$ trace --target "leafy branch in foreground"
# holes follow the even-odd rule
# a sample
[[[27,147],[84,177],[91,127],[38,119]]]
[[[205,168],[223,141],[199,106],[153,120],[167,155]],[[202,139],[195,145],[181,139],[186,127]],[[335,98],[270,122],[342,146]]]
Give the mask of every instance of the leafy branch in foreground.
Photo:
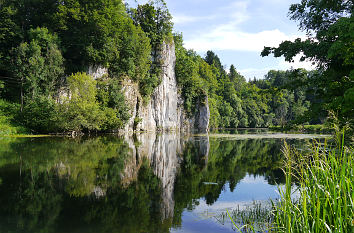
[[[353,124],[354,109],[352,104],[354,99],[354,90],[353,86],[354,80],[354,54],[353,50],[354,32],[354,18],[352,14],[354,7],[353,1],[302,0],[300,4],[291,4],[289,11],[289,17],[299,23],[299,29],[306,31],[308,38],[304,40],[299,38],[293,41],[284,41],[277,47],[265,47],[260,56],[267,56],[272,54],[276,57],[283,56],[287,62],[293,62],[297,55],[301,56],[300,61],[310,60],[317,66],[319,73],[310,83],[312,87],[317,87],[317,91],[316,96],[323,101],[312,106],[312,110],[320,114],[326,114],[326,110],[331,110],[337,112],[340,119],[343,122],[349,121]]]

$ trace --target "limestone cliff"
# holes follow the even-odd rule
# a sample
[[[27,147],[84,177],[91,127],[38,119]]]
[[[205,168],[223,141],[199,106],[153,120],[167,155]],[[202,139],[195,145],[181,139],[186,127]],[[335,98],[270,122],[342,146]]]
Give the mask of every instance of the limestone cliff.
[[[204,133],[208,131],[210,115],[207,96],[196,108],[196,112],[194,116],[188,117],[184,108],[184,101],[178,88],[175,72],[175,67],[176,59],[174,42],[163,43],[161,51],[158,57],[162,62],[161,83],[154,91],[148,103],[143,103],[143,100],[139,92],[139,88],[137,84],[128,79],[122,82],[122,88],[129,110],[131,116],[123,130],[124,132],[133,131],[167,131],[190,132],[199,132]],[[95,78],[99,78],[108,73],[107,69],[96,66],[90,66],[87,73],[91,75]]]
[[[152,95],[149,103],[143,103],[141,96],[139,95],[138,86],[129,81],[123,82],[123,89],[130,111],[131,118],[129,119],[128,123],[124,129],[124,131],[140,130],[147,131],[178,131],[189,132],[194,131],[203,133],[208,131],[210,114],[209,110],[207,96],[203,104],[197,105],[197,110],[195,115],[191,117],[187,117],[183,107],[184,104],[183,99],[178,89],[175,73],[175,65],[176,59],[174,42],[169,43],[164,43],[160,55],[163,64],[162,67],[161,82]]]

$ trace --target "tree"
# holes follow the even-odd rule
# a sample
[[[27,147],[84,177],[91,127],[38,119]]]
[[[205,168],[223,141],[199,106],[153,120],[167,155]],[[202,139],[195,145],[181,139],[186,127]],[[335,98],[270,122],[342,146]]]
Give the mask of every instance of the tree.
[[[135,81],[139,82],[145,79],[149,76],[149,72],[151,63],[151,47],[149,38],[145,34],[140,27],[135,26],[130,18],[122,19],[122,24],[116,39],[117,39],[116,44],[118,48],[118,52],[110,59],[109,64],[109,71],[110,75],[118,78],[128,76]]]
[[[33,98],[40,95],[49,96],[59,84],[64,72],[63,62],[63,58],[58,48],[58,39],[56,35],[50,34],[46,28],[38,28],[32,29],[28,32],[30,42],[23,42],[18,47],[13,50],[12,65],[11,73],[18,81],[20,85],[21,105],[21,111],[24,104],[24,98],[29,97]]]
[[[140,26],[150,39],[153,50],[155,53],[159,51],[159,47],[164,41],[168,37],[172,38],[172,27],[173,29],[172,17],[167,8],[167,6],[164,0],[150,0],[149,2],[143,5],[138,5],[137,9],[131,9],[130,12],[132,18],[135,24]]]
[[[291,19],[299,22],[299,28],[307,32],[308,37],[305,41],[299,38],[294,41],[284,41],[277,48],[265,47],[261,54],[263,56],[267,56],[272,53],[277,57],[284,56],[286,61],[292,61],[296,55],[301,54],[301,61],[308,59],[316,63],[321,74],[316,77],[311,84],[317,86],[319,90],[316,95],[323,100],[320,108],[313,106],[312,109],[323,109],[335,111],[343,121],[354,119],[354,109],[345,110],[345,94],[351,95],[352,89],[351,88],[354,84],[354,53],[353,48],[354,42],[354,19],[352,13],[354,9],[353,1],[347,1],[343,0],[337,1],[332,1],[320,0],[316,1],[308,0],[304,0],[300,3],[291,5],[289,13]]]
[[[149,97],[153,92],[153,91],[160,83],[160,77],[162,65],[162,62],[160,58],[161,47],[164,42],[168,42],[173,40],[172,31],[173,26],[172,17],[167,8],[167,6],[164,0],[150,0],[149,2],[143,5],[138,5],[137,9],[129,9],[129,13],[133,21],[136,26],[141,28],[145,33],[150,40],[151,48],[151,54],[152,60],[150,68],[150,74],[143,77],[139,83],[140,91],[145,97]]]
[[[15,6],[15,2],[5,1],[0,1],[0,75],[4,76],[8,74],[6,71],[8,66],[10,63],[11,57],[10,52],[11,48],[16,47],[20,43],[24,36],[21,30],[20,26],[16,21],[16,15],[17,11]]]
[[[101,129],[105,131],[110,130],[115,130],[122,127],[130,117],[125,101],[124,95],[122,92],[120,82],[116,79],[101,79],[97,81],[97,93],[96,97],[105,116],[102,125]]]
[[[181,89],[182,95],[184,98],[184,106],[187,114],[192,115],[196,112],[196,107],[200,102],[207,94],[208,86],[205,79],[201,78],[200,69],[200,64],[204,62],[200,56],[196,54],[193,50],[189,50],[185,49],[182,45],[182,39],[181,35],[175,35],[176,53],[176,64],[175,69],[177,82]]]
[[[124,18],[126,17],[125,8],[121,0],[64,0],[56,3],[56,12],[53,16],[53,30],[57,30],[62,40],[63,46],[66,50],[64,55],[67,61],[69,70],[74,72],[83,71],[91,64],[106,66],[119,52],[119,31],[125,23]]]
[[[69,91],[67,96],[63,96],[61,100],[62,104],[59,105],[59,111],[63,113],[63,119],[62,117],[61,127],[65,130],[77,131],[88,130],[100,130],[101,125],[104,120],[104,116],[96,99],[96,81],[90,76],[84,73],[77,73],[72,75],[67,78],[68,87]]]
[[[220,60],[219,58],[213,51],[209,50],[209,52],[208,50],[204,59],[209,65],[214,65],[221,73],[224,70]]]

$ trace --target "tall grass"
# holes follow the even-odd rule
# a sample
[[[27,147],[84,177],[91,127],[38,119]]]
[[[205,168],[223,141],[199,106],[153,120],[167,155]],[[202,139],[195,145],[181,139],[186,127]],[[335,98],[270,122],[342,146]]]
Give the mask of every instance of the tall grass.
[[[354,178],[353,159],[354,149],[345,148],[342,142],[338,148],[328,149],[328,145],[314,144],[310,153],[303,154],[296,151],[285,144],[283,151],[286,158],[286,164],[285,168],[286,182],[285,189],[279,189],[280,193],[280,198],[278,203],[273,203],[274,213],[273,226],[276,232],[285,232],[289,233],[302,232],[312,232],[316,233],[329,232],[354,232],[353,204],[354,194]],[[300,195],[297,199],[292,197],[292,188],[293,181],[297,182],[299,187],[298,191]]]
[[[272,227],[273,217],[270,210],[271,206],[267,203],[263,203],[255,201],[254,200],[252,204],[247,205],[243,208],[238,207],[229,212],[227,209],[226,213],[223,213],[216,217],[219,222],[224,223],[225,221],[225,216],[230,218],[234,227],[240,232],[268,232]]]
[[[335,139],[338,146],[333,148],[324,143],[313,143],[308,152],[302,151],[300,152],[290,147],[288,144],[284,143],[283,152],[285,156],[284,172],[286,179],[286,183],[284,187],[278,189],[281,197],[276,201],[272,201],[272,207],[268,207],[254,206],[251,210],[226,212],[239,232],[275,232],[298,233],[296,232],[320,233],[327,232],[354,233],[354,217],[353,213],[354,203],[354,174],[353,161],[354,149],[350,148],[344,147],[344,133],[337,133]],[[296,187],[294,190],[294,183]]]

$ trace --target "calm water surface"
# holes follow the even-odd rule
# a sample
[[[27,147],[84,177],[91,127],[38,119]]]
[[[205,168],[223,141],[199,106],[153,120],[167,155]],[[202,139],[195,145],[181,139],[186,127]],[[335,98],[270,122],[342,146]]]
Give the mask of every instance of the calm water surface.
[[[132,137],[118,137],[110,136],[72,139],[66,138],[0,138],[0,233],[24,232],[29,233],[63,233],[144,232],[148,233],[169,232],[235,232],[230,222],[220,222],[216,216],[234,208],[250,204],[253,200],[264,201],[278,197],[276,184],[284,183],[284,177],[280,168],[282,164],[281,147],[284,141],[279,137],[275,138],[264,136],[265,132],[241,131],[226,132],[229,136],[215,134],[208,136],[187,136],[143,134]],[[291,139],[288,135],[286,141],[297,147],[303,147],[312,137]]]

